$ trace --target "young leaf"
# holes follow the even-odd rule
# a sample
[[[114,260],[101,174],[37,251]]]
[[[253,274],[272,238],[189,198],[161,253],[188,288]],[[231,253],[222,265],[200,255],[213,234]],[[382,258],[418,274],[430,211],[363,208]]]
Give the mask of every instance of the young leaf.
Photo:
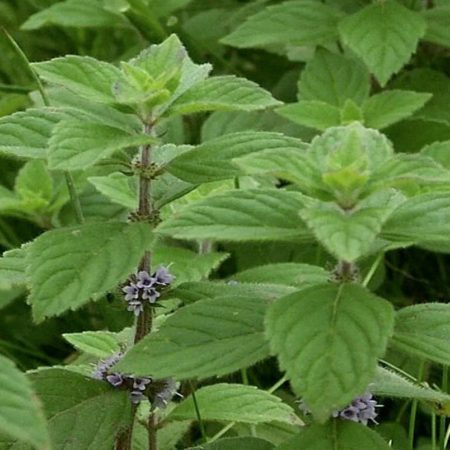
[[[140,375],[150,374],[158,378],[173,376],[182,379],[198,377],[204,378],[216,375],[224,375],[252,365],[268,356],[268,347],[264,335],[263,319],[268,305],[267,300],[256,297],[225,296],[212,299],[201,300],[180,309],[164,322],[158,332],[148,335],[130,350],[115,368],[119,370]]]
[[[221,383],[214,385],[203,387],[196,391],[196,398],[203,420],[224,421],[233,421],[257,424],[258,423],[276,421],[291,424],[302,424],[301,420],[296,416],[292,408],[286,404],[282,402],[280,398],[259,389],[254,386],[248,386],[237,384],[229,384]],[[177,420],[196,419],[195,407],[191,395],[176,407],[168,416],[168,420]]]
[[[388,302],[372,294],[361,286],[354,284],[331,285],[325,284],[307,288],[278,300],[269,309],[266,320],[267,331],[273,353],[278,355],[281,367],[287,372],[295,393],[302,396],[316,418],[323,423],[335,411],[349,403],[358,395],[365,391],[375,372],[377,365],[377,358],[383,355],[393,327],[393,308]]]
[[[244,132],[232,133],[208,141],[191,150],[184,153],[170,161],[166,169],[174,175],[186,181],[194,183],[202,183],[225,179],[233,178],[242,174],[238,168],[231,163],[231,159],[268,149],[274,149],[281,152],[290,149],[298,150],[307,147],[302,141],[277,133],[248,131]]]
[[[297,450],[301,449],[314,450],[392,450],[386,441],[378,434],[366,426],[346,420],[335,420],[323,425],[315,424],[308,427],[301,431],[299,435],[295,437],[287,443],[280,445],[276,450]]]
[[[91,447],[100,450],[110,450],[113,446],[116,433],[128,424],[131,417],[131,404],[127,391],[115,391],[106,383],[91,379],[74,372],[57,368],[42,369],[29,375],[35,390],[43,402],[49,426],[53,450],[78,450]]]
[[[102,7],[99,2],[88,0],[65,0],[67,1],[55,4],[31,16],[22,24],[21,28],[25,30],[35,30],[47,26],[53,25],[67,27],[76,27],[80,28],[87,27],[114,27],[127,25],[123,15],[116,14]]]
[[[276,112],[282,116],[296,123],[323,131],[330,127],[336,126],[341,123],[340,116],[340,112],[338,108],[322,101],[314,100],[302,100],[297,103],[290,104],[277,109]]]
[[[303,207],[303,196],[299,193],[273,189],[261,190],[235,190],[200,201],[186,207],[163,223],[157,228],[158,232],[182,239],[213,239],[223,241],[256,241],[265,240],[294,241],[307,241],[311,239],[311,234],[300,220],[298,213]]]
[[[53,194],[53,180],[45,164],[42,160],[30,160],[20,170],[15,181],[15,191],[24,201],[37,199],[42,200],[43,204],[48,204],[52,198]]]
[[[0,118],[0,153],[19,158],[45,159],[46,155],[46,147],[54,126],[64,117],[61,113],[55,110],[49,109],[29,109],[24,112],[18,112],[9,116]]]
[[[446,47],[450,47],[450,34],[448,29],[448,25],[450,22],[450,3],[446,6],[440,6],[424,10],[422,14],[426,21],[427,27],[424,40]]]
[[[324,43],[335,40],[337,36],[337,23],[342,14],[337,10],[327,5],[311,0],[294,0],[271,6],[250,17],[228,36],[221,40],[222,43],[240,48],[259,47],[274,44],[307,44],[312,45]]]
[[[349,58],[340,54],[335,54],[322,49],[318,49],[315,54],[313,59],[307,63],[305,68],[301,73],[298,88],[298,99],[301,101],[305,100],[325,102],[336,107],[342,107],[348,99],[352,100],[358,105],[368,98],[370,87],[370,75],[364,65],[354,58]]]
[[[48,156],[49,168],[53,170],[81,170],[91,166],[100,160],[109,156],[115,152],[122,149],[155,142],[155,138],[146,134],[130,134],[120,129],[111,127],[97,123],[92,123],[71,119],[60,121],[54,128],[53,134],[49,141]]]
[[[432,96],[431,94],[412,92],[414,91],[388,90],[373,96],[363,103],[364,122],[366,126],[371,128],[382,129],[412,115],[415,112],[424,106],[424,105]]]
[[[216,76],[200,82],[196,84],[175,100],[168,109],[165,115],[183,114],[188,114],[205,111],[230,111],[234,110],[247,111],[253,111],[275,106],[281,105],[281,102],[273,98],[269,92],[263,89],[253,82],[246,79],[228,75],[230,76]]]
[[[88,354],[101,358],[105,358],[120,350],[120,339],[116,333],[105,331],[86,331],[79,333],[67,333],[63,334],[64,339],[77,349]]]
[[[152,242],[152,235],[147,225],[140,223],[128,224],[112,222],[108,223],[96,223],[70,228],[57,229],[44,233],[33,242],[27,252],[27,273],[30,279],[31,289],[30,299],[35,319],[41,321],[46,317],[60,314],[69,309],[76,309],[93,298],[97,298],[108,290],[116,286],[135,270],[142,255]]]
[[[328,202],[314,201],[307,207],[300,211],[300,216],[314,233],[320,243],[337,258],[347,261],[354,261],[368,253],[382,229],[384,223],[398,206],[403,202],[404,198],[395,191],[381,191],[361,201],[351,210],[344,210],[334,203]]]
[[[50,83],[61,85],[78,95],[93,101],[105,103],[115,103],[115,98],[112,92],[112,86],[118,79],[122,77],[121,71],[111,64],[97,60],[91,57],[70,55],[64,57],[56,58],[49,61],[37,63],[33,63],[32,66],[42,78]]]
[[[367,6],[356,13],[342,20],[339,26],[340,35],[344,43],[360,57],[383,87],[393,74],[398,72],[408,61],[416,49],[418,41],[424,35],[426,27],[425,21],[419,13],[411,10],[396,2],[378,2]]]
[[[266,440],[254,437],[244,436],[242,437],[234,437],[224,438],[214,442],[197,447],[193,447],[186,450],[270,450],[276,447],[271,443]]]
[[[41,406],[27,378],[16,368],[12,362],[0,355],[0,431],[8,434],[11,438],[31,444],[36,450],[50,450],[50,440]]]
[[[439,303],[426,303],[400,309],[396,314],[396,323],[392,340],[392,344],[397,348],[414,356],[427,359],[440,364],[450,365],[450,305]]]

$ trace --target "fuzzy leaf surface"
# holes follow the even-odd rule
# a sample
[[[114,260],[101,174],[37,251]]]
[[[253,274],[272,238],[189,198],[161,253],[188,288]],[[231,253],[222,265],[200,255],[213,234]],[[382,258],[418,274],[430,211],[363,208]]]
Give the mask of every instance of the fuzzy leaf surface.
[[[258,423],[276,421],[291,424],[301,424],[300,419],[295,414],[292,408],[286,404],[282,402],[280,398],[259,389],[254,386],[222,383],[203,387],[196,391],[196,399],[204,420],[223,421],[232,421],[257,424]],[[195,407],[191,395],[176,407],[170,414],[168,418],[174,420],[196,419]]]
[[[396,2],[385,2],[369,5],[340,22],[339,29],[343,42],[361,58],[369,69],[375,76],[383,87],[393,74],[398,72],[409,60],[411,55],[415,52],[419,39],[425,35],[426,23],[420,13],[411,10]]]
[[[303,206],[303,197],[299,193],[273,189],[267,190],[235,190],[194,203],[176,213],[157,228],[160,233],[183,239],[213,239],[221,241],[236,241],[281,240],[306,241],[311,239],[311,234],[301,222],[298,213]]]
[[[97,298],[126,278],[130,273],[134,272],[143,253],[152,243],[152,235],[147,224],[128,224],[111,222],[89,224],[76,227],[53,230],[40,235],[31,245],[27,253],[28,275],[30,279],[31,289],[30,299],[35,319],[40,322],[46,317],[60,314],[70,309],[77,309],[92,298]]]
[[[116,366],[118,370],[142,375],[150,373],[157,378],[172,376],[182,379],[198,377],[204,378],[216,375],[224,375],[249,366],[267,357],[269,349],[265,339],[263,322],[268,302],[258,297],[225,296],[212,299],[201,300],[180,309],[166,320],[158,331],[144,338],[128,352],[122,361]]]
[[[331,413],[343,407],[364,391],[374,375],[377,365],[377,359],[384,354],[388,339],[392,333],[394,312],[392,306],[386,301],[372,294],[361,286],[354,284],[331,285],[324,284],[304,289],[282,298],[275,302],[269,309],[266,320],[267,331],[273,353],[277,355],[281,366],[287,373],[295,393],[302,396],[315,417],[322,422],[328,419]]]

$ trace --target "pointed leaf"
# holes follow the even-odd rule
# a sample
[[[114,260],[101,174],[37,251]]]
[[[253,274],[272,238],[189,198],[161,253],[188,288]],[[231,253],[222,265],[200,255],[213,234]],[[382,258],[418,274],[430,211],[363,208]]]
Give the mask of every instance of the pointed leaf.
[[[250,17],[241,25],[229,35],[222,39],[222,43],[240,48],[257,47],[273,44],[319,44],[335,40],[337,36],[337,23],[341,15],[339,11],[327,5],[311,0],[294,0],[271,6]]]
[[[168,171],[179,178],[194,183],[202,183],[225,179],[233,178],[242,174],[240,170],[231,162],[232,159],[263,150],[270,149],[276,149],[282,152],[286,149],[299,149],[307,147],[304,143],[298,139],[292,138],[278,133],[262,132],[249,132],[244,132],[232,133],[207,141],[199,146],[173,159],[167,166]]]
[[[382,129],[412,115],[415,112],[424,106],[424,104],[433,96],[430,94],[413,92],[413,91],[388,90],[373,96],[363,103],[363,107],[364,121],[365,125],[371,128]]]
[[[234,110],[247,111],[253,111],[279,105],[282,103],[272,97],[270,93],[260,87],[255,83],[246,79],[233,76],[216,76],[196,84],[174,102],[168,110],[167,115],[176,114],[188,114],[205,111],[230,111]]]
[[[32,389],[32,386],[25,376],[16,368],[12,362],[0,355],[0,431],[8,434],[12,439],[16,439],[31,444],[36,450],[50,450],[50,441],[41,405]]]
[[[367,6],[356,13],[344,19],[339,25],[339,29],[343,42],[361,58],[369,69],[376,77],[383,87],[393,74],[398,72],[409,60],[416,49],[418,41],[424,35],[426,27],[425,21],[419,13],[411,10],[396,2],[378,2]]]
[[[268,393],[253,386],[220,383],[214,385],[203,387],[196,391],[196,400],[202,413],[202,420],[227,421],[232,421],[250,423],[254,424],[258,423],[275,421],[292,424],[296,424],[300,425],[302,423],[296,415],[291,407],[282,402],[280,398]],[[194,405],[191,395],[180,404],[170,413],[168,418],[174,420],[196,419],[196,414]]]
[[[109,222],[111,223],[96,223],[76,227],[53,230],[40,235],[31,245],[27,253],[28,269],[31,286],[30,302],[31,302],[35,319],[40,322],[46,317],[60,314],[69,309],[77,309],[92,298],[97,298],[110,289],[116,286],[135,270],[144,251],[149,248],[152,238],[148,225],[140,223],[129,224]]]
[[[281,367],[287,372],[295,393],[302,396],[306,403],[318,420],[325,421],[332,412],[345,406],[364,391],[374,375],[377,365],[377,360],[384,352],[393,327],[393,308],[388,302],[372,294],[361,286],[354,284],[331,285],[326,284],[304,289],[276,301],[269,309],[266,321],[267,330],[273,352],[278,355]]]
[[[267,190],[242,190],[230,191],[223,195],[219,195],[191,204],[160,225],[157,229],[160,233],[183,239],[213,239],[223,241],[258,240],[306,241],[311,239],[311,234],[306,229],[298,216],[299,211],[303,208],[303,197],[299,193],[273,189]]]
[[[150,374],[158,378],[173,376],[182,379],[198,377],[204,378],[216,375],[224,375],[252,365],[268,356],[268,347],[264,335],[263,319],[268,305],[268,301],[257,297],[228,296],[211,299],[201,300],[180,309],[166,320],[158,331],[147,336],[127,352],[123,360],[115,367],[119,370],[140,375]]]

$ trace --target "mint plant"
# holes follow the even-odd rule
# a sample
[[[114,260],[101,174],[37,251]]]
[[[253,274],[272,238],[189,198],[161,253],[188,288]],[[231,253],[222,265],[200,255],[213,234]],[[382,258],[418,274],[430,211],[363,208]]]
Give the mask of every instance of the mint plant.
[[[446,1],[327,1],[305,0],[240,2],[232,0],[211,6],[192,1],[117,0],[30,2],[20,8],[7,0],[0,0],[11,34],[4,47],[23,72],[0,62],[0,93],[0,156],[6,167],[0,170],[0,244],[5,250],[0,263],[0,353],[0,433],[0,449],[172,450],[177,449],[444,450],[449,440],[450,397],[448,384],[450,310],[447,305],[446,268],[450,229],[449,98],[448,58],[450,10]],[[57,50],[43,56],[40,29],[45,27]]]

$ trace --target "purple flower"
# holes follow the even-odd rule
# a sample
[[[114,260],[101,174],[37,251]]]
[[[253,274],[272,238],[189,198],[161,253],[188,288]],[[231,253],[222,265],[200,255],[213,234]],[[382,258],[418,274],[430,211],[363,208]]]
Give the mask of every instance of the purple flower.
[[[112,386],[117,387],[123,384],[124,380],[123,376],[119,373],[114,373],[106,376],[106,379]]]
[[[153,406],[161,409],[166,407],[170,400],[176,395],[182,396],[176,392],[177,391],[179,384],[174,381],[176,380],[170,379],[166,379],[163,387],[160,391],[155,394],[153,402]]]
[[[128,311],[133,311],[135,316],[139,316],[142,311],[143,313],[144,307],[144,306],[142,302],[140,301],[130,301],[127,308]]]
[[[151,379],[147,378],[134,378],[133,387],[134,390],[145,391],[146,387],[151,381]]]
[[[154,279],[156,284],[162,285],[166,285],[170,284],[173,280],[174,277],[169,272],[167,268],[163,266],[159,266],[156,271],[152,274],[153,279]]]
[[[154,287],[146,287],[143,292],[142,297],[144,300],[148,299],[150,303],[155,303],[160,294]]]
[[[137,287],[141,289],[144,289],[150,287],[154,284],[156,280],[152,277],[150,276],[148,272],[144,271],[140,271],[137,275]]]
[[[338,417],[340,417],[344,419],[356,422],[360,421],[359,420],[359,412],[358,408],[351,406],[340,411]]]
[[[135,283],[131,282],[126,286],[122,288],[122,290],[125,294],[125,301],[131,301],[139,298],[139,291],[138,287]]]
[[[139,390],[134,390],[130,392],[130,399],[133,404],[139,404],[143,399],[144,401],[145,397],[143,393]]]
[[[104,380],[107,376],[107,372],[118,362],[123,358],[123,352],[119,351],[107,358],[98,362],[92,374],[92,378],[100,380]]]

